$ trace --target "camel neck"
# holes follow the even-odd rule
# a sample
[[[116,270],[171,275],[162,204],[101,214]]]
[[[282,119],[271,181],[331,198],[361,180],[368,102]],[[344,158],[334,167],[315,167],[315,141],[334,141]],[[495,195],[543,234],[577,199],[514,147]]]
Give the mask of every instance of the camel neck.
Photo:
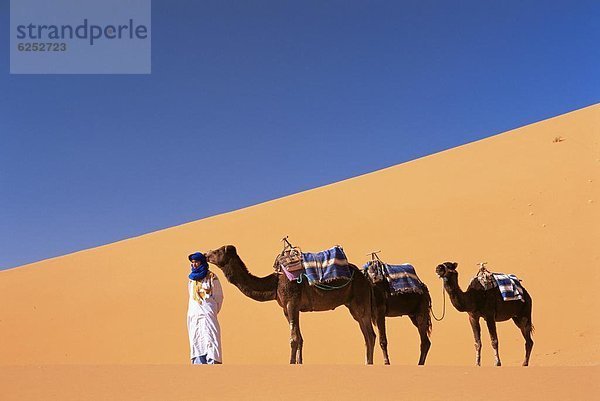
[[[471,311],[471,307],[472,302],[470,302],[466,293],[462,291],[459,285],[458,280],[458,273],[452,273],[448,275],[444,281],[444,286],[447,292],[452,303],[457,310],[463,312],[467,312]]]
[[[235,286],[245,295],[257,301],[262,302],[276,299],[277,283],[277,275],[274,273],[265,277],[256,277],[250,273],[242,260],[237,255],[230,258],[228,262],[222,268],[222,269],[228,281]]]

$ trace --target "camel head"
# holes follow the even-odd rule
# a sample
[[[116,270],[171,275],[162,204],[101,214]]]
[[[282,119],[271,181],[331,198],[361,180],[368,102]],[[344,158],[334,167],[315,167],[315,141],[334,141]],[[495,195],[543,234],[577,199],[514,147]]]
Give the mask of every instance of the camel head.
[[[436,267],[436,273],[440,278],[447,279],[450,274],[459,274],[456,270],[458,265],[458,263],[454,262],[444,262]]]
[[[237,252],[235,246],[231,245],[225,245],[215,250],[211,250],[205,254],[206,258],[208,262],[216,265],[216,266],[221,268],[227,264],[231,258],[237,256]]]

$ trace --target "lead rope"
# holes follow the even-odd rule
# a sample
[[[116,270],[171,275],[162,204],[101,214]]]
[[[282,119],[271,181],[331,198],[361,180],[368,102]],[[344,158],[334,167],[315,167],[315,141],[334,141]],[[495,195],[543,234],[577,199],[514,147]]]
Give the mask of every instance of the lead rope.
[[[354,277],[355,271],[355,269],[352,269],[351,277],[348,279],[346,283],[339,286],[333,286],[325,284],[314,284],[313,286],[322,290],[330,291],[334,290],[341,289],[349,285],[352,281]],[[306,277],[308,281],[308,275],[307,277],[306,273],[301,273],[296,282],[300,285],[303,281],[303,277]]]
[[[442,285],[443,306],[443,309],[442,316],[439,318],[436,317],[432,307],[431,300],[430,303],[430,307],[432,315],[436,321],[441,321],[445,317],[446,307],[446,300],[445,293],[446,295],[445,289],[443,284]]]

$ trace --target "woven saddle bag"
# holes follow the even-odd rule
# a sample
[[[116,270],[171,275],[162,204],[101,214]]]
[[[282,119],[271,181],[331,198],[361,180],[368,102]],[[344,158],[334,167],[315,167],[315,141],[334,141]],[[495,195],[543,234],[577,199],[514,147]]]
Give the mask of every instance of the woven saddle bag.
[[[377,283],[381,282],[385,280],[384,265],[380,260],[376,259],[368,262],[367,273],[373,283]]]
[[[292,247],[291,248],[287,248],[282,252],[278,258],[278,261],[281,266],[289,272],[291,272],[303,269],[302,260],[302,253],[299,247]]]

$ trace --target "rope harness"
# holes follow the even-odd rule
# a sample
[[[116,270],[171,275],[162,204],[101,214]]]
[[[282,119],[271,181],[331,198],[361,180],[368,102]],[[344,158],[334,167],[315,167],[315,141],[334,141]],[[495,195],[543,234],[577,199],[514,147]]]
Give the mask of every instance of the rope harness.
[[[431,301],[430,302],[430,308],[432,315],[436,321],[441,321],[445,317],[446,309],[446,293],[444,287],[442,283],[442,288],[443,306],[443,310],[442,315],[440,318],[436,317],[435,313],[434,313]]]
[[[329,291],[340,289],[341,289],[349,285],[352,281],[355,273],[355,269],[352,269],[351,277],[347,280],[347,282],[339,286],[333,286],[325,284],[314,284],[313,286],[319,289]],[[296,281],[300,285],[303,281],[303,277],[307,277],[306,273],[302,273]]]
[[[443,282],[442,283],[442,287],[443,307],[442,315],[440,318],[436,317],[436,316],[433,310],[432,303],[430,300],[430,308],[432,315],[436,321],[440,321],[444,319],[446,311],[446,293],[445,288]],[[446,271],[445,273],[448,273],[448,269],[445,264],[442,264],[442,265]]]

